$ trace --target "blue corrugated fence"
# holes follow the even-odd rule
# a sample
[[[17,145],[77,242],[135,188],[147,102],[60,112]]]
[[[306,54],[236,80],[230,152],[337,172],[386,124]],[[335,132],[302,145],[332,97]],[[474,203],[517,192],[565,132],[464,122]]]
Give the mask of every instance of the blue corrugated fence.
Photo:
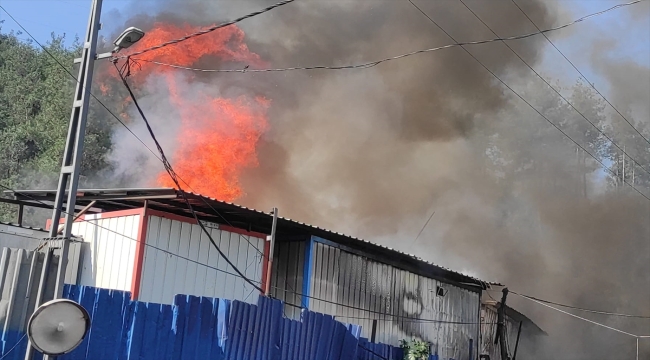
[[[296,321],[283,317],[283,302],[260,296],[257,305],[228,300],[180,295],[176,296],[173,305],[165,305],[132,301],[129,293],[125,292],[78,286],[66,286],[63,296],[78,302],[87,309],[92,319],[91,331],[80,346],[68,355],[60,356],[59,360],[94,359],[154,360],[203,359],[228,360],[383,360],[381,356],[391,360],[399,359],[400,350],[385,345],[373,344],[364,339],[360,339],[361,327],[354,325],[346,325],[334,320],[331,316],[303,310],[301,321]],[[23,359],[27,342],[22,333],[9,331],[2,334],[2,355],[6,354],[15,344],[19,345],[3,359]]]

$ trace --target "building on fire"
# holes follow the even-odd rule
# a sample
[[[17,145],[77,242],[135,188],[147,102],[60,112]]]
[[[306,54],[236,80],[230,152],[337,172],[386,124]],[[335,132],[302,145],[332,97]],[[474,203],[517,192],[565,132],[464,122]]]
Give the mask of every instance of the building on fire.
[[[171,304],[176,294],[218,297],[255,303],[260,288],[270,288],[272,296],[284,301],[287,316],[298,317],[302,308],[331,315],[341,322],[362,325],[362,337],[396,346],[401,339],[418,338],[432,343],[432,352],[442,359],[469,360],[485,354],[496,360],[498,355],[491,343],[495,330],[493,318],[498,305],[487,300],[484,295],[487,290],[500,285],[483,281],[433,264],[417,257],[360,239],[284,218],[278,218],[271,273],[267,274],[270,246],[267,237],[271,232],[273,218],[271,214],[187,192],[183,193],[170,188],[124,189],[80,190],[77,199],[78,218],[73,227],[73,234],[79,241],[69,256],[68,282],[131,292],[133,300]],[[2,223],[7,229],[0,233],[0,246],[20,247],[21,232],[24,246],[33,250],[35,237],[47,235],[44,230]],[[55,198],[55,191],[30,190],[13,193],[0,200],[24,207],[50,207]],[[243,280],[218,253],[186,207],[183,195],[188,199],[214,241],[230,260],[256,287]],[[531,321],[512,309],[508,309],[509,338],[514,345],[518,323],[526,319],[528,329],[540,329]]]

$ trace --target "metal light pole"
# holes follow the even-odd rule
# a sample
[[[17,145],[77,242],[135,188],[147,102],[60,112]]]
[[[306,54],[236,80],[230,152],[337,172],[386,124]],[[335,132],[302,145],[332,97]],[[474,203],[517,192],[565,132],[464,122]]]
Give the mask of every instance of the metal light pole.
[[[80,64],[74,96],[72,110],[54,206],[51,225],[48,238],[43,240],[47,243],[44,263],[36,301],[36,309],[42,304],[52,262],[54,250],[60,249],[56,281],[53,298],[62,298],[72,226],[75,220],[75,212],[77,191],[83,153],[84,143],[95,60],[108,58],[121,49],[129,47],[144,36],[144,32],[136,28],[130,28],[124,31],[114,43],[116,48],[110,53],[96,54],[101,11],[103,0],[92,0],[91,10],[81,56],[73,62]],[[34,351],[30,340],[26,351],[25,360],[31,360]],[[59,228],[62,212],[66,214],[63,227]],[[50,356],[44,355],[43,360],[49,360]],[[66,198],[64,211],[64,198]]]
[[[54,298],[61,298],[63,291],[71,231],[74,220],[77,190],[84,143],[91,87],[97,44],[98,33],[100,26],[100,16],[102,4],[102,0],[93,0],[87,29],[83,44],[82,53],[74,96],[73,105],[68,131],[50,229],[50,238],[45,240],[47,244],[44,265],[36,301],[36,309],[42,302],[54,249],[60,249]],[[65,221],[61,237],[57,237],[59,233],[59,225],[67,189],[67,200],[65,204]],[[31,360],[34,350],[30,341],[27,347],[25,359]],[[49,359],[49,355],[45,355],[43,359]]]

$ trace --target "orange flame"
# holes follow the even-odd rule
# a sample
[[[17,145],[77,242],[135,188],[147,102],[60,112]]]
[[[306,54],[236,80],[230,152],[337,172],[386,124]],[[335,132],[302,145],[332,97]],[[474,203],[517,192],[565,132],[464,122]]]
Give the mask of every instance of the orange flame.
[[[178,78],[172,75],[174,69],[158,66],[145,62],[139,62],[141,68],[133,69],[133,78],[136,84],[142,84],[152,73],[163,74],[169,87],[169,101],[177,107],[180,115],[180,130],[177,136],[178,147],[170,160],[177,174],[194,190],[204,195],[212,196],[225,201],[233,201],[244,194],[239,179],[242,172],[245,168],[258,166],[256,149],[259,138],[268,128],[266,113],[271,101],[260,97],[242,96],[235,98],[216,98],[204,93],[189,99],[179,89]],[[245,33],[234,25],[183,42],[133,57],[144,60],[151,60],[185,66],[191,66],[201,59],[206,57],[223,61],[259,66],[264,64],[258,55],[250,51],[244,41]],[[180,26],[157,23],[138,44],[134,45],[131,51],[135,52],[196,31],[197,29],[188,25]],[[156,177],[157,183],[162,186],[176,186],[165,172]]]

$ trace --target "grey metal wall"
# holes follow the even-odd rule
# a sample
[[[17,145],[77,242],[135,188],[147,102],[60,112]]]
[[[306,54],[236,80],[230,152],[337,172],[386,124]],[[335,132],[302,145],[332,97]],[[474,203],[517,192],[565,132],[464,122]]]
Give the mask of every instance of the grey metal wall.
[[[305,256],[305,242],[300,241],[298,242],[280,242],[276,243],[271,279],[271,293],[274,297],[283,301],[286,303],[300,306],[303,300],[302,294],[303,292],[303,275]],[[285,315],[290,318],[295,319],[300,319],[301,308],[289,305],[285,305]]]
[[[0,326],[6,331],[24,331],[28,320],[34,310],[39,282],[44,260],[44,253],[37,252],[21,249],[1,248],[0,253]],[[47,290],[44,297],[44,301],[51,300],[56,278],[56,266],[52,266],[50,272]],[[58,256],[54,256],[53,265],[58,264]]]
[[[472,353],[475,357],[478,344],[480,297],[478,293],[395,268],[368,258],[353,254],[338,248],[316,242],[313,245],[313,258],[311,272],[310,310],[335,315],[337,320],[362,326],[362,336],[370,339],[374,320],[378,320],[375,341],[396,345],[402,339],[416,337],[433,343],[433,352],[443,358],[452,358],[458,360],[469,360],[471,338],[473,343]],[[438,287],[444,288],[445,296],[438,296],[436,292]]]
[[[0,247],[17,248],[28,249],[33,250],[37,248],[40,243],[41,239],[48,236],[48,233],[44,230],[26,227],[18,226],[12,224],[0,223]]]

